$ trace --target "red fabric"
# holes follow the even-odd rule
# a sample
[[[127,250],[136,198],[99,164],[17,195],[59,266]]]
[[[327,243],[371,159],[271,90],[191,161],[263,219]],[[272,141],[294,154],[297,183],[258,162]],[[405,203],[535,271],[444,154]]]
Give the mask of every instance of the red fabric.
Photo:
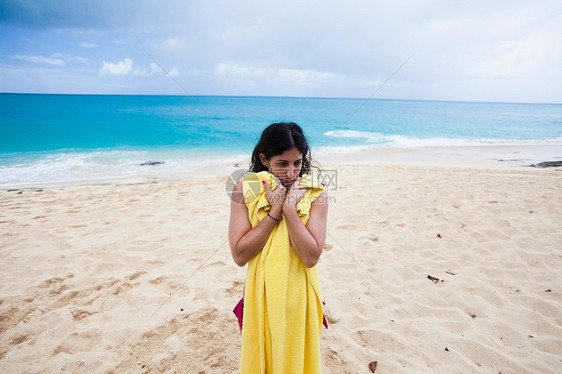
[[[240,331],[241,329],[242,331],[243,319],[244,299],[242,298],[238,303],[233,310],[233,312],[236,316],[238,318],[238,322],[240,327]],[[325,315],[323,315],[323,324],[328,330],[328,323]],[[325,306],[325,302],[321,302],[324,304]]]
[[[323,313],[323,325],[324,325],[327,330],[328,328],[328,323],[325,315]],[[322,303],[323,305],[327,305],[326,304],[323,300]]]
[[[236,316],[238,319],[240,330],[242,330],[243,318],[244,299],[242,298],[238,303],[233,310],[233,312]]]

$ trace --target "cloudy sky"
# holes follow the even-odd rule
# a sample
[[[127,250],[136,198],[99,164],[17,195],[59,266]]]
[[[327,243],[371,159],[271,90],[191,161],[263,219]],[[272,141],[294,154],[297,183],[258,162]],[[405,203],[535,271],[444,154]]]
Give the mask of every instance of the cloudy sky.
[[[562,102],[562,0],[460,1],[419,0],[403,1],[332,0],[312,1],[239,1],[49,0],[1,0],[0,8],[0,92],[123,94],[185,94],[156,63],[160,64],[192,95],[211,95],[311,96],[322,97],[369,97],[410,55],[415,54],[375,97],[384,98],[475,101]]]

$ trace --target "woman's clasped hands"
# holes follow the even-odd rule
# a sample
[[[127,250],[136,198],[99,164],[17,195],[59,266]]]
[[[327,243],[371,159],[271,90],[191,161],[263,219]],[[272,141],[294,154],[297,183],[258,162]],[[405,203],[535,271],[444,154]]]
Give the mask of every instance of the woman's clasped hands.
[[[284,213],[296,212],[296,205],[304,196],[306,192],[306,189],[300,188],[300,177],[296,179],[288,189],[281,183],[278,177],[274,177],[277,183],[277,187],[273,190],[271,189],[266,181],[262,181],[263,183],[268,200],[271,205],[271,209],[270,214],[272,214],[274,218],[279,218],[283,212]]]

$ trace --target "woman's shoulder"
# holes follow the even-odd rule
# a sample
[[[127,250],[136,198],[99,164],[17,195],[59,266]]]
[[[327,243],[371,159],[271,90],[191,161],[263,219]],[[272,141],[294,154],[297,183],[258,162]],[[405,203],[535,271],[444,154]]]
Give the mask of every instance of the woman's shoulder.
[[[230,195],[231,199],[234,203],[241,204],[245,205],[244,192],[243,180],[239,180],[234,186]]]
[[[330,200],[331,201],[328,191],[327,191],[324,189],[319,195],[315,197],[314,201],[312,202],[313,206],[316,205],[329,205]]]

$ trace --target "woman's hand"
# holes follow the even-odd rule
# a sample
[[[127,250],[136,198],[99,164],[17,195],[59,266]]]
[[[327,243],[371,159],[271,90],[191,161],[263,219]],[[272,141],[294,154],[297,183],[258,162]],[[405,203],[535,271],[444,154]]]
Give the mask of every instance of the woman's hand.
[[[300,182],[301,178],[299,176],[291,186],[289,190],[286,195],[283,205],[283,212],[285,213],[290,210],[294,212],[297,204],[304,196],[307,190],[304,188],[300,189]]]
[[[271,206],[271,215],[275,218],[279,218],[282,212],[283,204],[286,199],[287,189],[282,184],[278,178],[276,177],[277,186],[275,190],[271,190],[267,181],[262,181],[264,186],[266,195]]]

